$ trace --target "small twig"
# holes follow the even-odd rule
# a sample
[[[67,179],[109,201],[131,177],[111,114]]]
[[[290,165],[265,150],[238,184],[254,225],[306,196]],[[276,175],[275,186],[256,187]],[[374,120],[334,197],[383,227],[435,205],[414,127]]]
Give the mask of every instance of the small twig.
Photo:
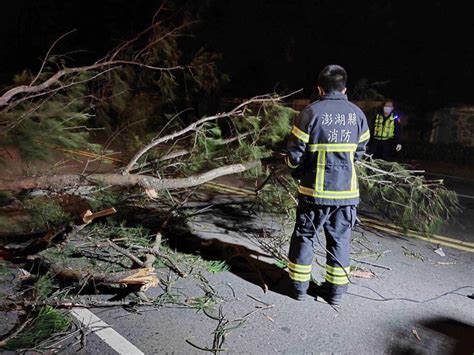
[[[275,175],[276,180],[285,190],[289,196],[295,203],[297,205],[298,205],[298,201],[288,189],[286,185],[280,180],[278,176]]]
[[[269,321],[274,322],[276,321],[271,317],[264,313],[263,312],[263,316],[269,320]]]
[[[234,320],[237,321],[242,321],[254,314],[260,311],[264,311],[270,309],[274,307],[274,305],[270,305],[266,307],[261,307],[256,309],[246,314],[239,320]]]
[[[126,250],[122,248],[109,239],[108,241],[109,245],[114,249],[122,254],[127,257],[135,263],[141,267],[145,267],[145,263],[132,254]]]
[[[226,285],[230,288],[232,292],[233,298],[236,298],[236,295],[234,290],[230,283],[225,283],[225,285]]]
[[[186,342],[190,345],[196,348],[197,349],[204,351],[210,352],[214,352],[225,351],[225,349],[214,349],[201,347],[195,344],[188,339],[185,339]]]
[[[161,243],[162,237],[161,233],[157,232],[155,236],[154,242],[152,247],[151,248],[151,252],[146,253],[146,257],[144,265],[147,267],[152,267],[156,259],[156,253],[159,253],[159,248]]]
[[[257,193],[265,187],[268,182],[269,182],[271,177],[272,177],[275,172],[275,169],[272,169],[268,176],[265,179],[255,190],[255,193]]]
[[[139,297],[142,302],[146,302],[146,303],[150,302],[150,300],[147,296],[143,291],[139,291],[135,293],[137,297]]]
[[[365,261],[364,261],[357,259],[351,259],[359,263],[361,263],[369,265],[380,268],[388,270],[392,270],[391,268],[383,265],[378,264]]]
[[[412,333],[417,340],[420,341],[422,340],[420,336],[419,336],[417,331],[415,330],[417,329],[413,329],[412,332]]]
[[[163,259],[167,261],[170,265],[168,265],[173,271],[181,277],[185,277],[188,275],[187,274],[181,271],[176,265],[171,258],[163,254],[159,251],[152,248],[143,247],[138,245],[131,245],[133,248],[145,251],[146,253],[150,253]]]
[[[190,151],[183,149],[179,149],[181,150],[174,151],[163,156],[159,158],[140,164],[130,170],[134,171],[155,163],[163,162],[164,161],[177,158],[185,155],[190,154]],[[141,171],[142,175],[145,172]]]
[[[124,301],[100,301],[78,302],[71,300],[50,301],[46,300],[47,301],[28,301],[10,302],[6,302],[0,303],[0,310],[11,310],[34,307],[44,306],[48,305],[57,308],[65,308],[67,309],[75,307],[90,308],[113,307],[121,307],[128,306],[126,307],[139,306],[153,306],[154,304],[150,302]]]
[[[249,294],[247,294],[248,297],[252,299],[265,305],[265,306],[269,306],[273,307],[275,305],[267,303],[261,300],[256,297]]]
[[[357,239],[356,242],[358,243],[365,248],[371,252],[377,254],[377,252],[370,248],[361,241]]]
[[[30,84],[29,85],[29,86],[33,86],[34,84],[40,76],[44,68],[50,53],[57,43],[63,39],[63,38],[76,31],[76,29],[74,29],[60,36],[59,38],[55,40],[48,50],[43,61],[42,60],[42,64],[37,74]]]
[[[2,340],[0,340],[0,348],[6,345],[11,339],[15,338],[18,334],[22,332],[25,327],[34,319],[32,318],[27,318],[24,322],[17,327],[12,333],[8,335]]]

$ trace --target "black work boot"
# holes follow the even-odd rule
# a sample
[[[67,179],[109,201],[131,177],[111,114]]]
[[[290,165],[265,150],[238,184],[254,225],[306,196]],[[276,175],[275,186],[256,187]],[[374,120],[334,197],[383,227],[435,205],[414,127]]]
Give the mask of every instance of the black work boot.
[[[304,301],[306,298],[307,293],[308,283],[304,283],[293,281],[291,281],[289,287],[289,296],[298,301]]]
[[[288,277],[282,277],[284,278],[280,279],[274,287],[272,287],[272,291],[282,294],[284,294],[296,300],[300,301],[304,301],[306,297],[306,291],[303,291],[300,286],[299,288],[300,285],[295,285],[295,283]]]
[[[320,297],[329,304],[334,306],[338,306],[341,304],[342,300],[342,293],[336,293],[334,286],[331,285],[326,282],[323,282],[322,284],[317,287],[316,294],[319,298]]]
[[[298,301],[304,301],[306,298],[306,292],[302,292],[293,287],[290,290],[290,297]]]

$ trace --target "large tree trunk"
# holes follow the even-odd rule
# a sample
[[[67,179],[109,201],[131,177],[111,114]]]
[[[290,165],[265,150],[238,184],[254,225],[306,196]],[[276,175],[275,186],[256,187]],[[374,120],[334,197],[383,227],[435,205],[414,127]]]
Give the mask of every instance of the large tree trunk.
[[[152,189],[157,191],[167,189],[177,189],[194,187],[221,176],[243,172],[260,166],[261,162],[257,160],[239,164],[235,164],[221,167],[205,172],[201,174],[185,178],[165,179],[161,179],[144,175],[101,174],[81,175],[76,174],[64,175],[43,176],[30,178],[19,178],[14,180],[8,179],[0,179],[0,190],[16,190],[39,189],[53,188],[54,189],[61,189],[69,187],[100,184],[126,187],[139,186],[148,189]]]

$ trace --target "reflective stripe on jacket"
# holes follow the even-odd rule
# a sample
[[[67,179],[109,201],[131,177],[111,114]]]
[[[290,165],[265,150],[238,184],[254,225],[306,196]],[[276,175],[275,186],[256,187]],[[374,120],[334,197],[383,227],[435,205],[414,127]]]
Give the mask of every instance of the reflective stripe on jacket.
[[[370,135],[366,117],[360,108],[348,101],[347,96],[340,93],[332,93],[325,96],[303,109],[295,120],[287,146],[288,153],[287,164],[293,171],[295,176],[301,180],[298,190],[300,197],[309,202],[320,205],[355,205],[359,203],[359,191],[354,162],[362,158]]]

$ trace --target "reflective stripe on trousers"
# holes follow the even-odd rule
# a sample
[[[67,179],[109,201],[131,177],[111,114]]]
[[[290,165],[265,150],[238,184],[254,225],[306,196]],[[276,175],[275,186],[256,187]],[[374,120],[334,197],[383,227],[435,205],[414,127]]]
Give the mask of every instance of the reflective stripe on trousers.
[[[325,279],[333,288],[336,293],[344,293],[347,289],[350,260],[349,259],[351,230],[355,222],[356,214],[356,206],[327,206],[313,205],[300,201],[297,211],[295,228],[291,240],[289,254],[289,275],[298,291],[301,292],[306,292],[309,286],[309,282],[311,277],[311,267],[316,249],[321,247],[316,239],[313,224],[318,231],[318,237],[321,238],[320,228],[324,230],[324,234],[326,238],[326,274]]]

